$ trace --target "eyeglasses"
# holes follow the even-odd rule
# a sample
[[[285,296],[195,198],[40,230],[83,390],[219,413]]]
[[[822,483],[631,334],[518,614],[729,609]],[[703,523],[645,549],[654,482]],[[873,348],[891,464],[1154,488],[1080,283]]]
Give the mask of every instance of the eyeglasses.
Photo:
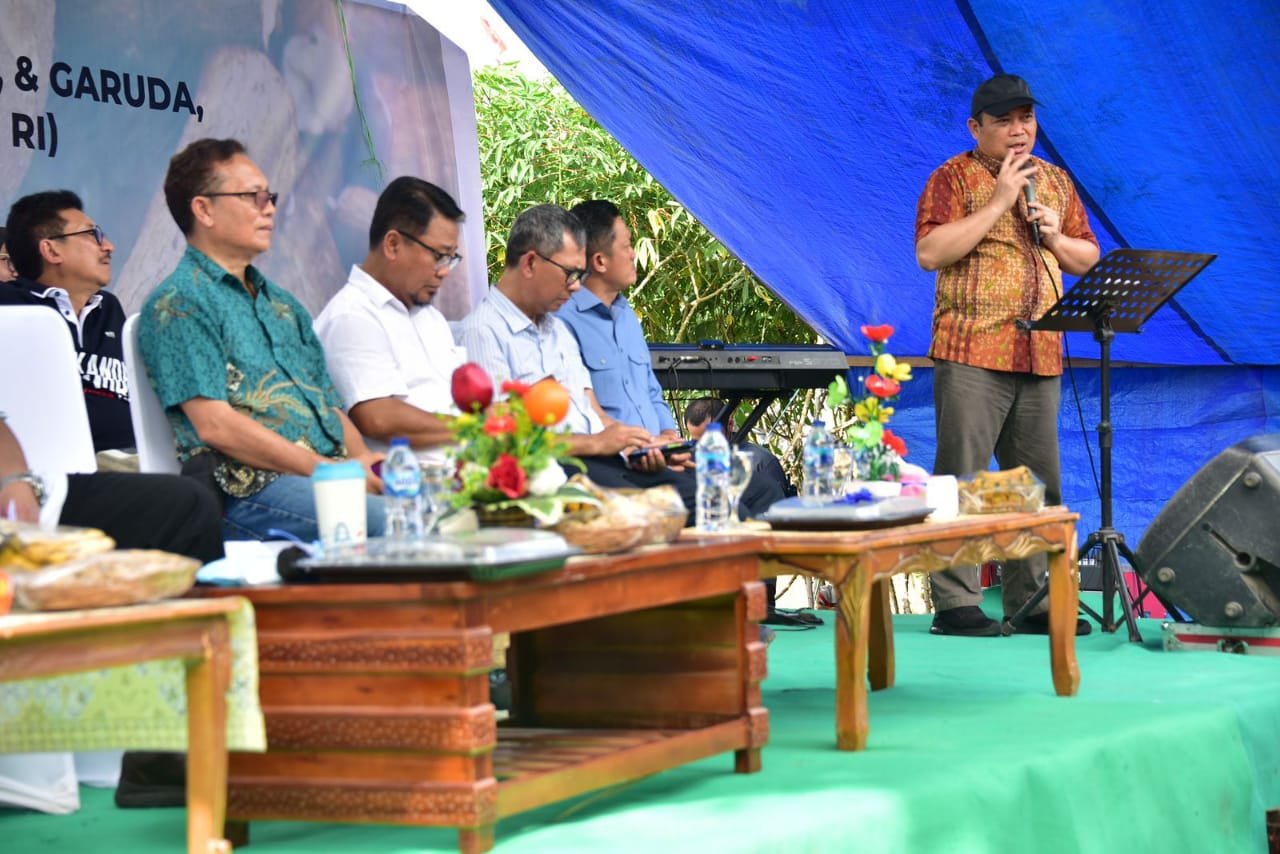
[[[405,238],[431,253],[434,257],[436,270],[451,271],[462,261],[462,256],[455,253],[447,253],[437,250],[410,234],[396,227],[395,231]]]
[[[584,269],[570,268],[563,265],[543,255],[535,250],[535,255],[545,261],[552,264],[562,270],[565,274],[567,285],[571,285],[581,281],[588,271]]]
[[[279,198],[279,193],[264,189],[253,191],[225,192],[213,192],[197,194],[207,197],[238,197],[249,198],[259,211],[265,211],[268,204],[276,206]]]
[[[73,232],[50,236],[48,239],[61,239],[84,234],[92,234],[97,245],[101,247],[107,238],[102,228],[95,224],[93,227]]]

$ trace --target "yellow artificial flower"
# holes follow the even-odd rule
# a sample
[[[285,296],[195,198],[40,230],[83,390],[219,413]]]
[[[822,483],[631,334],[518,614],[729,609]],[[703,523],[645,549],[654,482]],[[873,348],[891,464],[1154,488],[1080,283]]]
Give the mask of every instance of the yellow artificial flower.
[[[879,402],[877,398],[872,396],[859,401],[855,405],[855,416],[857,420],[864,422],[874,420],[878,420]]]
[[[875,364],[876,373],[882,377],[892,379],[900,383],[911,379],[911,365],[904,363],[898,363],[891,354],[885,353],[877,357]]]

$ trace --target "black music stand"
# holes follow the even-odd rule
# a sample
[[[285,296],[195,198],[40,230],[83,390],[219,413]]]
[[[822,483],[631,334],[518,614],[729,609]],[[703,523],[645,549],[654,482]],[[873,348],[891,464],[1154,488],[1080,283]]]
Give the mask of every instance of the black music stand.
[[[1098,547],[1101,556],[1103,603],[1101,616],[1082,603],[1081,608],[1097,621],[1103,631],[1114,632],[1117,628],[1113,611],[1113,595],[1119,593],[1131,642],[1142,642],[1134,617],[1135,605],[1120,570],[1121,553],[1140,578],[1143,574],[1137,558],[1125,543],[1123,535],[1113,527],[1111,461],[1113,431],[1110,419],[1110,346],[1116,332],[1140,332],[1141,325],[1215,258],[1216,255],[1152,250],[1116,249],[1097,262],[1038,320],[1030,325],[1033,330],[1073,332],[1090,331],[1100,346],[1100,421],[1097,427],[1100,456],[1101,528],[1091,533],[1078,551],[1077,561]],[[1011,633],[1047,593],[1047,579],[1026,604],[1006,622],[1006,633]]]

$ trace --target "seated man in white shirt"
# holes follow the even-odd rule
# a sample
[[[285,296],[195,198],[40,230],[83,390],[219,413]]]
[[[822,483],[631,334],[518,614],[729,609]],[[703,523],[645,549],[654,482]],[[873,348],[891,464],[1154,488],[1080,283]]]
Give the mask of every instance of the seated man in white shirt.
[[[465,351],[456,346],[446,318],[430,303],[458,261],[459,224],[465,217],[452,197],[441,188],[415,177],[405,176],[393,180],[379,197],[371,223],[369,252],[362,264],[353,266],[346,284],[315,319],[315,330],[324,347],[328,370],[352,420],[374,450],[385,451],[391,437],[406,436],[422,458],[430,458],[452,439],[447,421],[436,414],[456,413],[449,390],[453,371],[466,360]]]

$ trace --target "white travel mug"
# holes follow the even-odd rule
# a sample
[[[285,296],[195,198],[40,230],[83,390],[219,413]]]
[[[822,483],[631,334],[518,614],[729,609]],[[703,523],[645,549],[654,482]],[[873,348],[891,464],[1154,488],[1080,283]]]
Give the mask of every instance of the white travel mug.
[[[363,548],[367,540],[367,501],[365,468],[356,460],[347,460],[340,462],[318,464],[312,475],[318,527],[322,546],[326,549]]]

